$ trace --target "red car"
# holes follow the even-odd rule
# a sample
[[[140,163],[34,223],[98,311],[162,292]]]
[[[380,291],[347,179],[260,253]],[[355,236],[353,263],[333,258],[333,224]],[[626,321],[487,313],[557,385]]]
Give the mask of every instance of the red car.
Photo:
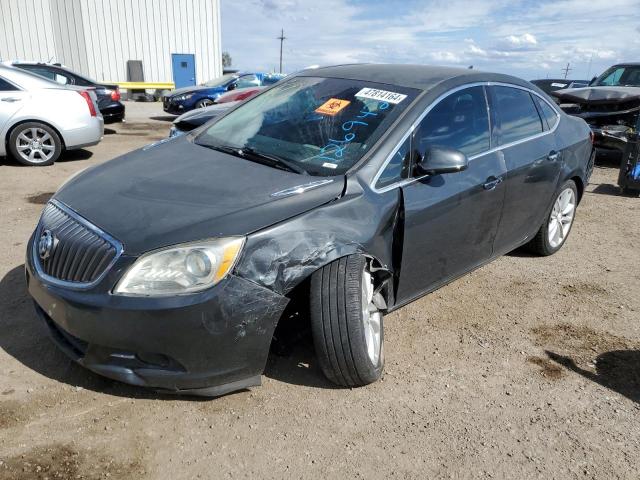
[[[220,96],[214,103],[224,103],[245,100],[254,96],[266,87],[250,87],[231,91]]]

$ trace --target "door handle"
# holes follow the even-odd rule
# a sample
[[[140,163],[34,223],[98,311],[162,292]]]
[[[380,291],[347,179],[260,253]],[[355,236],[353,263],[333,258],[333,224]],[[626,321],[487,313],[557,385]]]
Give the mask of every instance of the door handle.
[[[547,158],[548,160],[553,162],[557,161],[560,157],[560,153],[556,151],[552,151],[548,154]]]
[[[5,98],[1,98],[0,101],[7,102],[16,102],[21,100],[20,98],[14,97],[3,97]]]
[[[496,188],[503,181],[502,177],[489,177],[485,183],[483,184],[483,188],[486,190],[492,190]]]

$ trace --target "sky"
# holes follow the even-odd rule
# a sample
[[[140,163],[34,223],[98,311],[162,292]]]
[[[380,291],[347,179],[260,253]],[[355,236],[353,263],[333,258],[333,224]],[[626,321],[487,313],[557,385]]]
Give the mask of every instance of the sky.
[[[221,0],[222,32],[222,50],[230,53],[234,68],[257,71],[277,71],[279,67],[280,29],[284,28],[283,72],[291,73],[309,66],[364,62],[383,63],[410,63],[466,67],[515,75],[530,80],[540,78],[564,78],[563,68],[570,63],[569,79],[590,79],[615,63],[640,60],[640,0],[474,0]]]

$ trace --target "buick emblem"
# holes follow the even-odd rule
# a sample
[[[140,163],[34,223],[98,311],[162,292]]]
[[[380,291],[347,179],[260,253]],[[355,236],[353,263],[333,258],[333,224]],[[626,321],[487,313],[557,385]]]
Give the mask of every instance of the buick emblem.
[[[53,233],[49,230],[44,230],[41,235],[38,244],[38,252],[39,256],[42,260],[46,260],[51,254],[54,246],[54,238]]]

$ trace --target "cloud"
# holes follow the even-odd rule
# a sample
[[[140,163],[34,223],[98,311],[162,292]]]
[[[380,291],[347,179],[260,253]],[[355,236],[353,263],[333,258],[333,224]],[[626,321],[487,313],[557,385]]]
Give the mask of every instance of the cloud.
[[[529,33],[525,33],[519,36],[515,35],[510,35],[504,39],[505,43],[514,47],[523,47],[534,46],[538,44],[537,40],[534,35]]]
[[[635,19],[640,18],[640,2],[633,0],[540,0],[533,2],[514,0],[325,0],[321,3],[314,0],[250,0],[246,2],[222,0],[223,49],[230,52],[236,68],[251,70],[272,70],[278,66],[280,43],[276,38],[284,27],[285,37],[283,56],[285,70],[291,72],[309,65],[362,62],[419,63],[458,65],[473,64],[475,68],[510,73],[527,78],[559,74],[561,68],[570,63],[577,78],[590,76],[619,61],[637,60],[640,28]]]

